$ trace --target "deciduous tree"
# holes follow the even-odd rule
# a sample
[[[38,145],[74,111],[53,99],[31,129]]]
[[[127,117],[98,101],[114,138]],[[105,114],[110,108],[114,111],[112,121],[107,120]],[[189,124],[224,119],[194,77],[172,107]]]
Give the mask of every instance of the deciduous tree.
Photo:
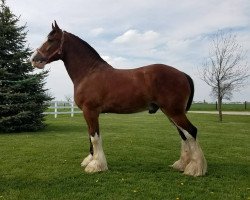
[[[207,83],[211,87],[212,91],[212,95],[218,100],[219,121],[222,121],[222,99],[230,100],[232,97],[234,92],[240,90],[246,83],[247,79],[249,76],[249,71],[245,56],[246,52],[237,40],[237,36],[229,31],[219,31],[212,36],[210,49],[209,56],[204,60],[202,70],[200,74],[201,79]]]

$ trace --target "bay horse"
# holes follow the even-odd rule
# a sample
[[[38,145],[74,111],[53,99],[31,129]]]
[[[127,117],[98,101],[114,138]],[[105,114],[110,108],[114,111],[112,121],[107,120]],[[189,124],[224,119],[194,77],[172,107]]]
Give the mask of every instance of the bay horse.
[[[85,167],[85,171],[89,173],[104,171],[108,170],[106,158],[102,146],[102,139],[100,134],[98,118],[100,113],[133,113],[148,110],[151,114],[156,113],[159,108],[176,127],[182,139],[181,148],[181,157],[171,166],[187,175],[196,176],[200,176],[205,175],[207,168],[207,164],[201,148],[197,140],[197,128],[187,119],[186,114],[190,107],[193,99],[194,91],[194,85],[192,79],[186,74],[170,66],[159,64],[154,64],[134,69],[116,69],[106,62],[100,56],[89,44],[78,37],[68,32],[61,30],[55,21],[52,25],[52,30],[48,35],[46,41],[35,51],[31,57],[31,62],[33,66],[41,69],[47,64],[60,59],[63,61],[67,71],[74,85],[74,99],[76,104],[82,111],[87,124],[90,142],[90,154],[82,161],[81,166]]]

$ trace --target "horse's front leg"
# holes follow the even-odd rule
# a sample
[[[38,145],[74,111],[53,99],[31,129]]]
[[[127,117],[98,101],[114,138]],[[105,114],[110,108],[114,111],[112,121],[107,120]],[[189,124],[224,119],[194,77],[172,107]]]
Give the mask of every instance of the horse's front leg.
[[[99,113],[95,111],[92,111],[88,109],[84,109],[84,116],[88,126],[88,130],[90,139],[90,153],[83,161],[81,165],[86,166],[85,171],[89,173],[104,171],[108,170],[107,164],[104,152],[102,146],[102,141],[101,136],[99,132],[99,125],[98,121]]]

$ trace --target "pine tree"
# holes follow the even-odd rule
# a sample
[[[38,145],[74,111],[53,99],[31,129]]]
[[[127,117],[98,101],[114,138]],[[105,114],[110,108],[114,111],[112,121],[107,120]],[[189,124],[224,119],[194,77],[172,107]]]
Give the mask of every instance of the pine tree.
[[[19,17],[16,17],[5,3],[5,0],[0,0],[0,132],[10,132],[35,131],[44,128],[44,115],[42,114],[47,107],[45,102],[51,100],[50,96],[46,94],[47,89],[44,89],[44,79],[47,75],[47,71],[37,74],[33,73],[33,68],[29,62],[29,58],[31,54],[30,48],[26,46],[26,38],[27,32],[25,32],[26,26],[18,26]]]

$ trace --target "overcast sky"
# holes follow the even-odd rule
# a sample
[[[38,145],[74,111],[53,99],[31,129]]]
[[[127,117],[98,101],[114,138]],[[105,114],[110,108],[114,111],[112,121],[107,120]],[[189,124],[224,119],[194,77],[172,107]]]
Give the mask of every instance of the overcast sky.
[[[164,63],[175,67],[189,74],[194,79],[195,85],[195,101],[215,101],[210,96],[211,89],[202,81],[198,78],[198,69],[200,69],[202,61],[208,55],[209,49],[209,37],[220,29],[225,30],[231,30],[238,35],[238,40],[248,52],[247,59],[250,66],[250,0],[226,0],[222,1],[214,0],[123,0],[72,0],[68,1],[56,0],[43,0],[39,1],[29,0],[6,0],[6,2],[15,15],[20,16],[20,25],[27,23],[28,34],[27,39],[31,48],[35,49],[39,47],[51,29],[51,23],[56,20],[61,29],[68,31],[80,37],[94,47],[104,59],[116,68],[133,68],[154,63]],[[63,62],[57,61],[46,66],[45,69],[51,69],[48,77],[46,87],[50,89],[50,93],[58,100],[65,100],[65,96],[73,96],[73,85],[67,74]],[[241,92],[235,93],[232,101],[250,101],[250,78],[246,87]]]

